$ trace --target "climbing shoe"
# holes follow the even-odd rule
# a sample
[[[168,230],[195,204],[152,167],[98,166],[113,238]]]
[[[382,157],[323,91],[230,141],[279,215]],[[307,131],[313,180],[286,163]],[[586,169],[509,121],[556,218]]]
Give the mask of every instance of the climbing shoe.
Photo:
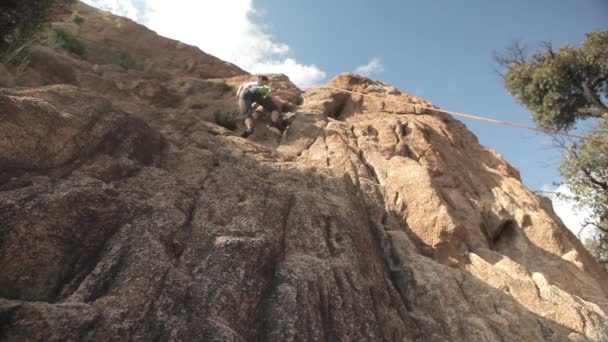
[[[241,136],[241,137],[246,139],[247,138],[252,134],[254,130],[252,129],[248,129],[242,133]]]
[[[277,129],[282,133],[285,131],[285,127],[282,122],[283,121],[279,120],[278,121],[273,123],[272,126],[273,127]]]

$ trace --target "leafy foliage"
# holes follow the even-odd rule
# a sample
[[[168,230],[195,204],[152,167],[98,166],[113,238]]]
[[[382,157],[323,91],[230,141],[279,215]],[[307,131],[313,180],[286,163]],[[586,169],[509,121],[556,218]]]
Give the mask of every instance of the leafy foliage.
[[[58,27],[54,29],[56,34],[57,40],[60,45],[68,51],[82,57],[86,54],[87,47],[86,43],[79,38],[71,32],[63,28]]]
[[[74,0],[3,0],[0,4],[0,50],[3,50],[12,45],[22,43],[28,40],[37,32],[42,29],[49,20],[53,10],[59,6],[65,5],[74,2]]]
[[[132,55],[125,51],[119,54],[117,64],[125,71],[134,69],[137,70],[142,70],[144,67],[141,63],[136,60]]]
[[[608,262],[608,107],[606,103],[608,96],[608,31],[598,31],[585,34],[586,38],[579,48],[567,44],[555,52],[549,43],[544,44],[544,51],[533,53],[529,58],[520,44],[514,44],[503,54],[494,59],[507,70],[503,73],[505,88],[521,103],[532,111],[533,118],[539,127],[562,130],[570,129],[581,119],[594,118],[596,126],[588,135],[586,139],[570,145],[559,143],[564,151],[564,159],[560,167],[560,173],[573,195],[561,195],[561,197],[573,201],[579,206],[590,207],[594,216],[586,224],[598,228],[600,233],[592,241],[597,244],[591,251],[600,262]]]
[[[29,61],[29,55],[28,50],[33,43],[31,39],[30,41],[18,43],[14,43],[8,46],[4,49],[0,51],[0,62],[17,66],[19,70],[24,69],[28,65]]]
[[[78,11],[74,11],[72,14],[71,18],[72,22],[79,26],[82,26],[86,20],[86,18],[80,15]]]
[[[29,63],[29,48],[39,40],[34,36],[38,31],[45,27],[51,16],[54,10],[61,6],[65,6],[76,1],[74,0],[4,0],[0,2],[0,62],[13,65],[17,67],[17,74],[25,69]]]
[[[565,149],[565,158],[560,167],[560,171],[574,195],[571,199],[578,203],[583,204],[591,209],[595,217],[592,221],[588,223],[608,233],[608,120],[602,120],[594,130],[588,136],[594,140],[586,140],[575,144]]]
[[[583,243],[584,245],[591,253],[604,267],[608,272],[608,235],[603,235],[590,239],[586,239]]]
[[[588,33],[585,41],[580,48],[569,45],[564,46],[555,52],[549,43],[544,43],[544,52],[535,52],[527,59],[524,51],[516,48],[509,49],[504,57],[499,58],[499,62],[507,68],[504,74],[505,88],[521,103],[532,111],[533,118],[538,125],[544,128],[565,129],[571,128],[577,120],[583,118],[608,116],[608,108],[603,102],[608,96],[608,31],[598,31]]]

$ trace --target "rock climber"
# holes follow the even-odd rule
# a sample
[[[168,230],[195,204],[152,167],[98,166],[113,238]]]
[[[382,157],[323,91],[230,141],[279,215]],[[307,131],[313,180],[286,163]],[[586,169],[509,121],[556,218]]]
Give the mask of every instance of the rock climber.
[[[257,78],[257,82],[250,82],[242,84],[237,91],[237,95],[239,106],[241,113],[245,118],[244,123],[247,129],[240,135],[244,138],[246,138],[252,134],[254,130],[253,112],[261,105],[266,111],[271,112],[271,119],[273,126],[279,130],[282,134],[284,130],[281,120],[279,111],[276,105],[270,96],[268,94],[272,91],[269,85],[270,81],[268,77],[260,74]]]

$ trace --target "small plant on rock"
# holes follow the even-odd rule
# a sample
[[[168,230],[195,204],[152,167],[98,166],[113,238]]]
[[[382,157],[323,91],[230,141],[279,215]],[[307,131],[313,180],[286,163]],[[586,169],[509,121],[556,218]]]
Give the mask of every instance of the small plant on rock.
[[[83,25],[86,20],[86,18],[80,15],[81,14],[77,11],[74,11],[72,14],[71,18],[72,22],[79,26],[79,27]]]
[[[143,70],[143,65],[136,60],[132,55],[127,52],[121,52],[118,58],[117,64],[125,71],[130,70]]]
[[[57,42],[65,49],[70,52],[82,57],[86,54],[87,47],[86,43],[71,32],[61,27],[54,28]]]
[[[15,42],[6,47],[6,49],[0,51],[0,62],[8,65],[12,65],[16,67],[16,73],[18,74],[22,72],[28,65],[30,61],[30,53],[29,49],[35,42],[35,40],[29,40],[25,42]]]

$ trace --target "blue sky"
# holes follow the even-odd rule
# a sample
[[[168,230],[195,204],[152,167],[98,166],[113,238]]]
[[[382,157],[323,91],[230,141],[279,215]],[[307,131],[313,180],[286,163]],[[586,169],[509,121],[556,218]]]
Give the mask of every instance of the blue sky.
[[[88,3],[134,19],[163,35],[197,46],[207,52],[234,63],[253,73],[272,72],[286,73],[301,87],[324,83],[339,73],[356,70],[368,64],[371,77],[394,85],[400,89],[422,97],[445,109],[471,113],[533,125],[528,111],[517,103],[504,89],[492,58],[493,52],[503,50],[511,41],[520,40],[534,50],[541,41],[551,41],[555,48],[567,43],[578,45],[584,38],[584,32],[608,28],[608,0],[521,0],[499,1],[477,0],[409,0],[375,1],[353,0],[215,0],[84,0]],[[551,139],[536,132],[466,119],[461,119],[478,137],[481,143],[499,152],[511,163],[520,169],[524,183],[534,190],[548,189],[560,179],[557,167],[561,159],[560,151],[552,147]],[[561,216],[572,216],[566,204],[556,210],[569,213]]]
[[[538,42],[549,40],[557,47],[567,43],[578,44],[583,40],[585,32],[608,28],[608,0],[531,0],[491,1],[486,0],[440,1],[384,1],[344,0],[332,1],[314,0],[300,1],[256,0],[254,5],[263,11],[263,15],[255,18],[257,22],[268,25],[273,36],[291,46],[295,55],[304,63],[314,63],[329,75],[352,70],[374,58],[380,58],[384,71],[372,74],[372,77],[392,84],[401,89],[423,97],[443,108],[485,115],[502,119],[532,124],[527,110],[519,105],[506,92],[495,72],[496,66],[492,59],[493,51],[502,49],[513,40],[520,40],[534,48]],[[496,150],[521,170],[523,181],[534,190],[560,180],[556,167],[561,159],[559,151],[551,148],[549,139],[534,132],[464,119],[465,124],[479,137],[481,143]]]

